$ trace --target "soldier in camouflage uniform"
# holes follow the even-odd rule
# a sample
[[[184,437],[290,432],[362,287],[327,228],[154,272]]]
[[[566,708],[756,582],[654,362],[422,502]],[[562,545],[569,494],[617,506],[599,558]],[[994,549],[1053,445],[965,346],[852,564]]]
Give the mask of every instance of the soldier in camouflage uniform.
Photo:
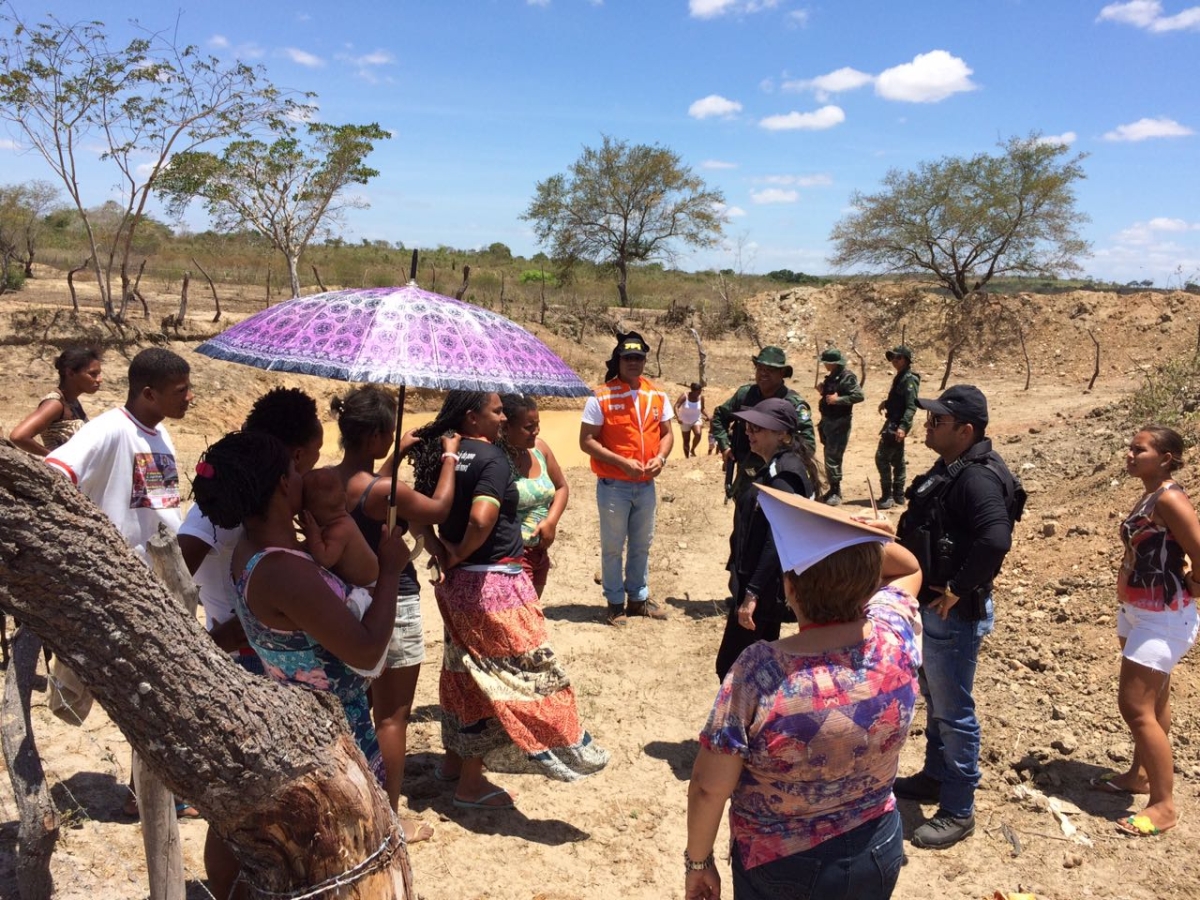
[[[849,440],[853,405],[861,402],[865,399],[856,376],[846,365],[846,360],[841,351],[830,347],[821,353],[820,360],[828,372],[819,389],[821,397],[819,405],[821,416],[817,430],[824,448],[824,459],[828,489],[821,499],[828,505],[836,506],[841,503],[842,460]]]
[[[905,440],[911,429],[919,392],[920,376],[911,369],[912,354],[908,346],[900,345],[886,351],[885,356],[896,371],[888,396],[878,407],[885,417],[875,458],[880,480],[881,501],[878,508],[887,509],[903,505],[906,482]]]
[[[735,412],[753,407],[762,400],[772,398],[786,399],[796,407],[799,420],[797,436],[808,444],[810,450],[815,454],[816,444],[810,406],[799,394],[785,385],[784,380],[793,376],[793,368],[787,364],[785,352],[780,347],[766,346],[752,360],[755,366],[755,382],[740,387],[733,396],[714,410],[710,423],[710,437],[715,441],[727,464],[736,465],[736,475],[726,487],[727,498],[734,499],[751,483],[764,461],[750,451],[742,420],[732,417]]]

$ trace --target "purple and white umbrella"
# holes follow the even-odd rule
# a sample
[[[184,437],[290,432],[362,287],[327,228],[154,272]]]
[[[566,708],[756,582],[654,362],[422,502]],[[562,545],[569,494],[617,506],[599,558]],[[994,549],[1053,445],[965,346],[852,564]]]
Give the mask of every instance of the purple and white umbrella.
[[[455,389],[548,396],[587,396],[592,390],[540,339],[505,317],[473,305],[424,290],[412,283],[403,287],[333,291],[289,300],[257,313],[196,347],[197,352],[219,359],[270,370],[312,375],[336,380],[451,390]]]
[[[310,375],[344,381],[399,385],[399,399],[392,470],[389,524],[393,524],[405,387],[576,397],[591,395],[592,391],[548,346],[521,326],[496,313],[422,289],[412,282],[403,287],[341,290],[294,298],[259,312],[196,347],[196,351],[213,358],[269,370]]]

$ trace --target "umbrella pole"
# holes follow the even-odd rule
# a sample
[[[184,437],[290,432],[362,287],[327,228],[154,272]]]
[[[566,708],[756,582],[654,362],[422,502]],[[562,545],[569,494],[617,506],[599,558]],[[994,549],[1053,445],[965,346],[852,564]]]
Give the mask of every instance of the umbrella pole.
[[[396,507],[396,496],[400,462],[400,447],[402,431],[406,386],[401,383],[399,390],[391,475],[391,485],[389,499],[387,520],[389,532],[395,527],[397,518]]]

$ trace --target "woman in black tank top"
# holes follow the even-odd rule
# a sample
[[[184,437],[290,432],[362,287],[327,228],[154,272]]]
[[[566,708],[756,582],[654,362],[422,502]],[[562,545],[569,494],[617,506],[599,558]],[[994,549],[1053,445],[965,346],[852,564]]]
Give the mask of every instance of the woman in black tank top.
[[[390,471],[390,460],[377,468],[376,461],[389,453],[395,437],[396,405],[390,392],[367,385],[331,402],[341,436],[343,459],[336,467],[347,490],[347,509],[373,549],[377,548],[386,519],[392,484],[390,477],[375,475],[375,471]],[[385,668],[371,686],[372,713],[386,771],[386,789],[393,808],[398,807],[403,777],[407,730],[420,669],[420,662]],[[397,524],[418,533],[445,520],[453,501],[455,456],[458,436],[443,440],[443,456],[437,487],[432,496],[420,495],[404,482],[396,482]],[[400,577],[399,596],[413,598],[420,592],[414,565],[410,562]],[[433,833],[426,824],[403,822],[409,842],[427,839]],[[416,621],[398,621],[405,613],[398,614],[397,630],[420,633],[419,608],[415,603],[407,605],[415,612]]]

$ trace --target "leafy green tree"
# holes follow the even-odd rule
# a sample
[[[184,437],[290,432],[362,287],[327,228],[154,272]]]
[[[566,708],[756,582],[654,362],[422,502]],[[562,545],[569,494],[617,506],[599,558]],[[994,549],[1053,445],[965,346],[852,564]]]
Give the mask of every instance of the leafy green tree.
[[[675,261],[679,244],[700,248],[715,246],[721,237],[723,193],[709,187],[672,151],[658,146],[634,145],[605,136],[599,148],[586,147],[568,173],[555,175],[537,184],[535,196],[522,218],[531,222],[540,244],[549,247],[559,267],[569,272],[572,262],[579,259],[612,266],[617,272],[617,284],[621,305],[629,306],[627,287],[629,264],[657,260]]]
[[[231,142],[220,156],[202,151],[175,154],[157,189],[174,213],[181,213],[193,199],[200,199],[217,229],[227,230],[249,228],[264,236],[286,259],[293,298],[300,295],[298,268],[301,255],[315,236],[329,234],[346,209],[367,207],[365,199],[345,191],[350,185],[365,184],[380,173],[363,162],[373,149],[375,142],[391,136],[377,124],[361,125],[297,124],[280,120],[272,125],[277,137],[270,144],[258,139]]]
[[[119,48],[111,45],[102,22],[65,23],[54,17],[32,26],[9,14],[0,20],[11,28],[11,36],[0,37],[0,120],[9,122],[62,182],[84,223],[94,273],[107,317],[122,319],[131,294],[129,272],[134,254],[134,236],[157,181],[172,154],[189,151],[209,142],[247,133],[247,129],[275,119],[294,105],[269,84],[260,84],[261,70],[238,63],[227,65],[192,46],[180,47],[161,34],[148,33]],[[122,217],[110,241],[100,242],[89,221],[79,158],[97,144],[101,145],[100,160],[114,169]],[[120,289],[114,292],[114,276],[120,279]]]
[[[830,262],[837,268],[861,267],[895,273],[929,273],[959,300],[979,291],[996,275],[1050,277],[1082,270],[1075,259],[1089,252],[1089,244],[1080,238],[1078,227],[1089,218],[1076,210],[1075,183],[1086,177],[1081,164],[1086,154],[1069,155],[1067,145],[1043,142],[1037,134],[1002,142],[1000,154],[945,158],[920,164],[914,172],[889,171],[879,192],[867,195],[857,191],[851,196],[852,213],[836,224],[830,237],[836,251]]]

